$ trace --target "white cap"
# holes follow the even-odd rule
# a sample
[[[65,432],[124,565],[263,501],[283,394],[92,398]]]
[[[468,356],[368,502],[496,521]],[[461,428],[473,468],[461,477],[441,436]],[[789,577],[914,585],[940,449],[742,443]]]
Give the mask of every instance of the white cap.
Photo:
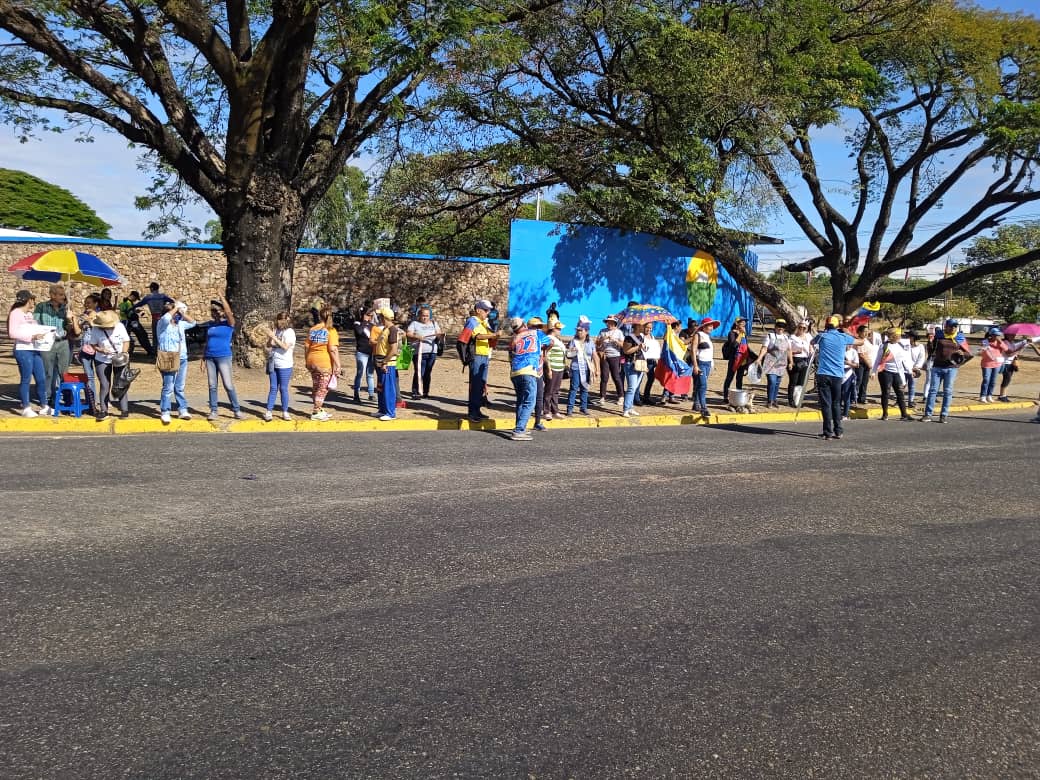
[[[188,311],[188,307],[186,303],[182,301],[175,301],[174,306],[174,310],[179,312],[183,314]]]

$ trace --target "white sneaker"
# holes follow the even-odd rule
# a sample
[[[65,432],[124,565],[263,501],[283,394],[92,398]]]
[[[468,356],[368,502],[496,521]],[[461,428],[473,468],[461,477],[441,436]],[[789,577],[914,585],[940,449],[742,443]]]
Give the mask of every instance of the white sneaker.
[[[988,395],[986,399],[987,403],[994,403],[994,399],[992,395]]]
[[[34,418],[40,415],[30,407],[28,406],[21,410],[20,415],[26,418]]]
[[[388,415],[381,415],[378,419],[381,421],[390,421],[396,418],[394,418]]]
[[[269,422],[273,419],[271,411],[265,411],[263,417],[264,421]]]
[[[631,409],[630,412],[632,416],[640,416],[640,413],[637,411],[633,409]]]
[[[310,419],[314,421],[327,421],[331,419],[330,415],[323,410],[319,410],[321,411],[316,412],[311,415]]]
[[[287,421],[291,421],[291,417],[290,413],[287,411],[282,413],[282,420]]]
[[[40,408],[39,413],[40,416],[47,416],[52,414],[53,410],[50,406],[44,406]]]
[[[979,402],[982,403],[989,403],[989,401],[988,397],[984,396],[980,396],[979,398]]]
[[[179,412],[178,418],[182,420],[189,420],[192,418],[190,413],[186,410]]]
[[[622,413],[622,416],[627,418],[633,416],[632,410],[627,410]]]
[[[163,411],[160,418],[163,425],[167,425],[171,423],[171,416],[169,412]]]

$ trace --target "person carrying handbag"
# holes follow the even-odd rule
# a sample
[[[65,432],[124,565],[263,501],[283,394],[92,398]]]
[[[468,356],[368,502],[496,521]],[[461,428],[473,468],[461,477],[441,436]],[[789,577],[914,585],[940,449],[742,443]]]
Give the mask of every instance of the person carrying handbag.
[[[194,327],[196,323],[187,318],[188,306],[181,300],[166,305],[166,310],[156,325],[156,365],[162,379],[160,404],[161,422],[168,425],[171,421],[172,399],[176,398],[179,411],[178,419],[187,420],[192,419],[185,393],[185,387],[187,372],[187,344],[186,331]]]

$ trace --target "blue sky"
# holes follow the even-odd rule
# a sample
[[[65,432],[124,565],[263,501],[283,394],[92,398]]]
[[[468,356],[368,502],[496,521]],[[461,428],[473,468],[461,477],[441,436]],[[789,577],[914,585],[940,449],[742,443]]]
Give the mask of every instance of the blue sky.
[[[149,176],[137,169],[138,151],[131,149],[126,141],[114,133],[97,132],[93,143],[78,143],[72,134],[47,134],[42,138],[22,144],[9,128],[0,128],[0,167],[22,170],[68,189],[96,210],[99,216],[112,226],[111,237],[121,239],[140,239],[149,215],[134,208],[134,196],[145,193]],[[754,248],[760,258],[760,270],[774,270],[781,262],[802,259],[811,255],[812,247],[791,220],[779,213],[760,228],[761,232],[784,239],[785,245],[776,247],[762,246]],[[843,133],[835,128],[827,143],[817,147],[821,168],[833,166],[837,176],[830,184],[836,189],[842,189],[842,179],[849,179],[850,162],[842,140]],[[1040,0],[1011,0],[1003,2],[987,1],[977,3],[983,7],[1040,15]],[[946,211],[951,214],[972,196],[972,188],[969,183],[947,200]],[[214,215],[204,204],[189,212],[190,219],[200,228]],[[944,265],[940,262],[926,269],[923,276],[941,275]],[[1033,210],[1027,208],[1015,218],[1040,218],[1040,208]],[[930,224],[934,227],[943,223],[941,210]],[[164,238],[176,240],[180,235],[171,235]]]

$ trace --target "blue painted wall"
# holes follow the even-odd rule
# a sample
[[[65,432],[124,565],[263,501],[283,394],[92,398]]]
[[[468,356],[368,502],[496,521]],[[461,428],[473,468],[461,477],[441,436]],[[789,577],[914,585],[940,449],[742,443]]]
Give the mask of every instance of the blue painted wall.
[[[664,306],[684,323],[688,317],[710,316],[722,323],[716,334],[725,334],[736,315],[752,319],[753,299],[711,257],[701,253],[695,258],[695,250],[658,237],[640,233],[532,220],[513,220],[511,228],[510,273],[510,316],[543,316],[550,303],[557,302],[561,320],[571,333],[581,314],[588,315],[597,331],[604,316],[621,311],[629,300]],[[746,259],[751,268],[757,268],[757,256],[747,251]],[[692,260],[694,273],[688,283]]]

